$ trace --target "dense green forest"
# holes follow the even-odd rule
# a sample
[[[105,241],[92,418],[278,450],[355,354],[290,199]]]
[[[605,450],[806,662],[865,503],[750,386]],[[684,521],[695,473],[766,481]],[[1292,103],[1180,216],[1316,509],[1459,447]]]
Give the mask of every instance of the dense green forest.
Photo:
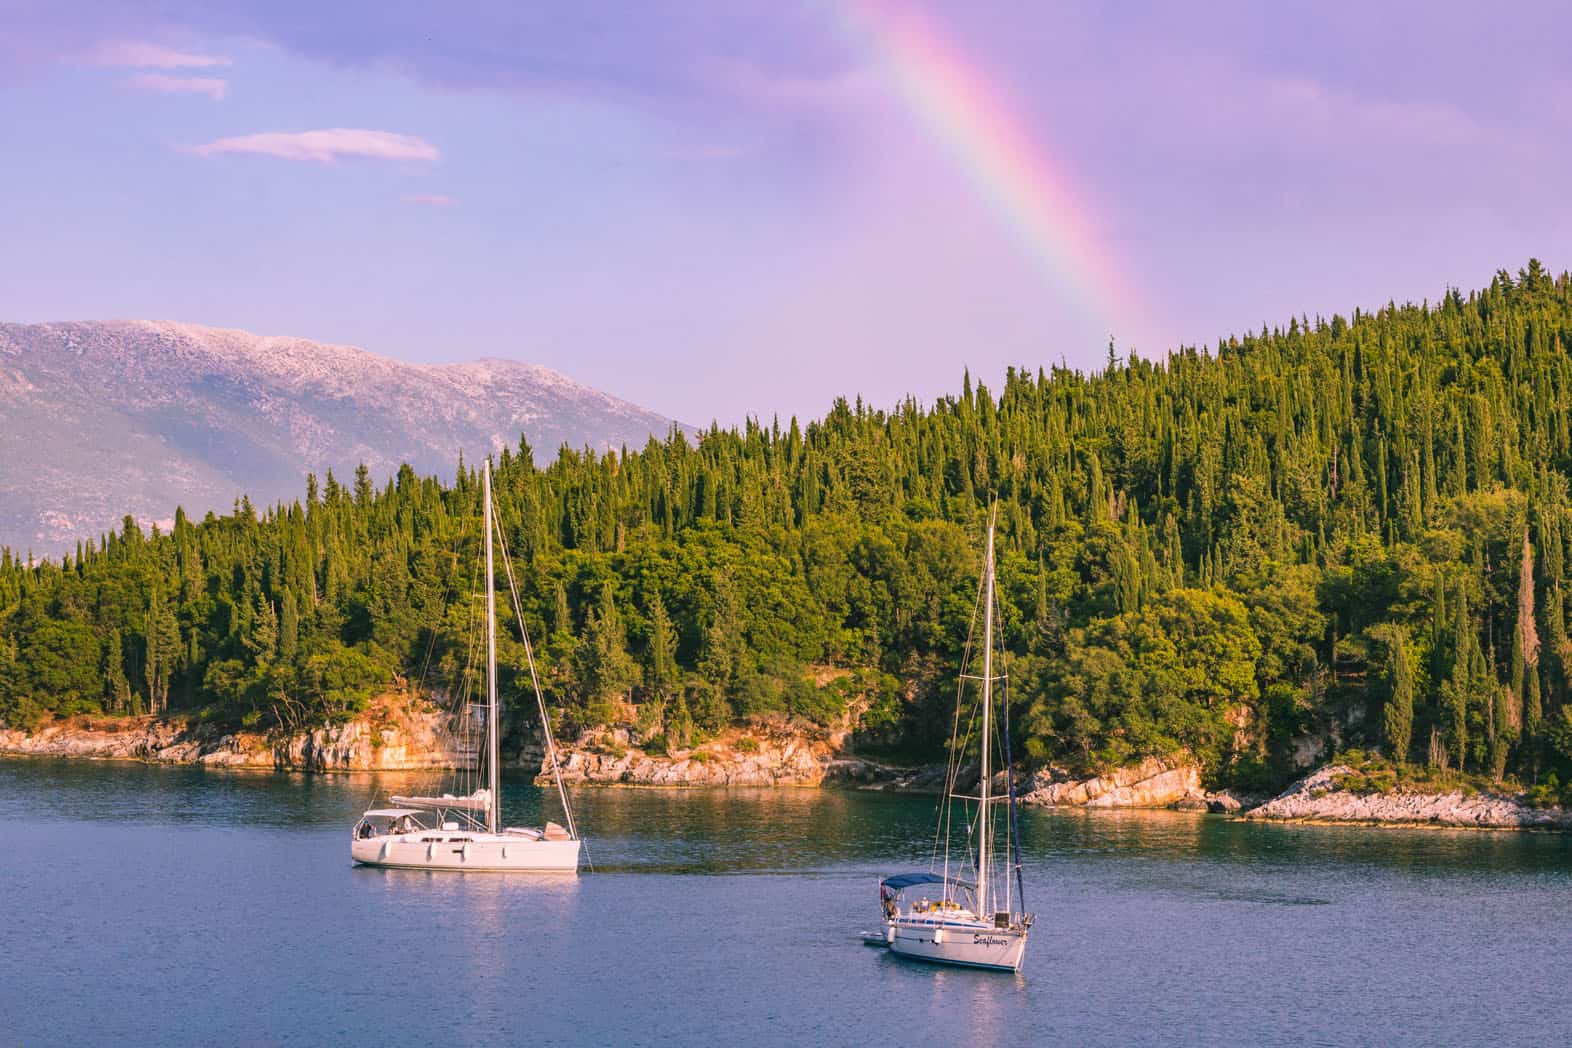
[[[882,411],[839,400],[821,421],[712,430],[605,455],[566,449],[542,469],[525,443],[496,459],[497,499],[551,694],[570,729],[626,717],[649,735],[685,742],[746,717],[775,713],[827,722],[858,702],[861,749],[917,758],[937,752],[947,734],[959,651],[970,619],[987,505],[999,503],[1001,600],[1017,743],[1031,760],[1091,769],[1186,748],[1220,781],[1256,786],[1285,780],[1295,762],[1346,747],[1377,749],[1395,760],[1543,783],[1572,779],[1572,648],[1565,625],[1572,542],[1572,279],[1534,263],[1471,294],[1288,325],[1155,360],[1110,358],[1103,372],[1010,370],[997,391],[967,379],[959,396]],[[174,524],[170,534],[143,534],[134,523],[57,564],[0,553],[0,717],[17,726],[72,712],[178,711],[273,730],[350,716],[390,681],[455,687],[473,639],[479,505],[477,472],[461,464],[452,487],[405,469],[380,489],[362,468],[351,484],[310,479],[303,502]],[[516,675],[523,650],[505,640],[502,661]]]

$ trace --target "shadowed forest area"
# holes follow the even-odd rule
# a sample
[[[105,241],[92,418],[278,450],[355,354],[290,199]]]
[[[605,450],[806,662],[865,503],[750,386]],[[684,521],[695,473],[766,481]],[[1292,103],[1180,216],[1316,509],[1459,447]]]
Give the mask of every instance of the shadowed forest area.
[[[627,719],[646,737],[686,742],[746,717],[780,714],[828,724],[856,703],[859,750],[915,759],[936,755],[949,735],[957,663],[971,617],[988,505],[998,501],[1001,600],[1015,742],[1031,761],[1090,771],[1187,749],[1222,783],[1261,788],[1286,781],[1298,763],[1357,746],[1396,760],[1550,786],[1572,779],[1572,651],[1565,622],[1572,535],[1572,280],[1533,263],[1480,291],[1332,319],[1309,318],[1155,361],[1111,355],[1105,371],[1011,370],[997,390],[967,378],[958,396],[882,411],[839,400],[822,420],[681,435],[605,456],[565,448],[544,468],[524,443],[495,460],[498,504],[548,691],[568,730]],[[243,500],[233,513],[146,534],[133,523],[57,563],[0,553],[0,720],[30,728],[55,715],[183,711],[219,722],[282,730],[353,716],[375,692],[399,681],[444,690],[466,687],[478,583],[479,481],[463,463],[451,487],[406,468],[380,488],[363,468],[350,484],[311,478],[302,501],[260,511]],[[511,694],[524,660],[507,600],[499,600],[501,656]]]

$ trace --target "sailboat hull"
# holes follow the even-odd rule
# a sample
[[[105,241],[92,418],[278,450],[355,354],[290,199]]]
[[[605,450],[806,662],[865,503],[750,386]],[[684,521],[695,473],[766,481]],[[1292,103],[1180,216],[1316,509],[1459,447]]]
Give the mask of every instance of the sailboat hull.
[[[1015,908],[1025,900],[1014,895],[1008,885],[1012,870],[1019,877],[1018,843],[1014,838],[1014,791],[1009,789],[1001,799],[1010,805],[1002,867],[994,867],[991,744],[991,713],[994,703],[993,682],[1004,679],[1002,672],[996,677],[993,657],[995,630],[995,506],[990,512],[982,580],[977,609],[982,619],[982,675],[972,675],[970,639],[961,674],[981,683],[978,790],[975,822],[968,816],[966,826],[968,851],[972,852],[972,834],[975,827],[975,884],[951,879],[950,832],[955,825],[948,813],[942,814],[939,828],[945,848],[943,874],[932,868],[927,872],[898,875],[880,881],[880,902],[885,914],[885,934],[890,950],[897,955],[927,962],[1015,972],[1021,968],[1032,916]],[[955,747],[963,755],[967,738],[961,735],[963,692],[957,692]],[[944,796],[954,799],[961,765],[957,759],[951,763]],[[911,900],[904,892],[921,887],[925,892],[939,888],[937,900],[925,896],[907,908],[902,904]],[[1008,703],[1004,703],[1003,739],[1009,739]],[[1008,747],[1004,752],[1007,777],[1011,772]],[[1003,881],[997,890],[991,890],[991,878]]]
[[[1023,963],[1028,931],[1022,928],[1001,929],[987,923],[932,920],[893,921],[894,937],[888,941],[891,952],[914,960],[995,970],[1018,971]]]
[[[386,868],[473,872],[572,873],[578,870],[581,844],[578,840],[538,840],[522,835],[475,833],[453,834],[412,833],[403,835],[375,837],[352,841],[352,858],[357,864]]]

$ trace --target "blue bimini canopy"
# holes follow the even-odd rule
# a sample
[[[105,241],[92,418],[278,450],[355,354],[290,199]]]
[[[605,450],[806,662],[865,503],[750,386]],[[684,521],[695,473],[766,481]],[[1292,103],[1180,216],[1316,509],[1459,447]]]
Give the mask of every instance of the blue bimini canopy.
[[[939,874],[928,872],[921,872],[893,876],[882,881],[882,886],[892,891],[899,891],[908,887],[926,884],[952,884],[967,888],[972,887],[969,883],[953,878],[947,878]]]

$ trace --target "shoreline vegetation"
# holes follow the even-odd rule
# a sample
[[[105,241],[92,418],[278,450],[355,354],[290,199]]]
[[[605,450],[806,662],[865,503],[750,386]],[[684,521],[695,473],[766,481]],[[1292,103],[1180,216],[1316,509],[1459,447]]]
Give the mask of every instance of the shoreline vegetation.
[[[1024,806],[1102,809],[1163,809],[1231,815],[1250,820],[1330,825],[1572,831],[1572,813],[1550,802],[1546,791],[1510,791],[1479,777],[1400,766],[1354,751],[1308,773],[1274,797],[1204,790],[1200,765],[1184,757],[1147,760],[1100,775],[1079,778],[1061,769],[1017,770],[1016,789]],[[0,757],[112,760],[191,765],[208,768],[331,773],[432,770],[463,766],[467,757],[455,748],[445,725],[448,715],[436,707],[381,698],[370,716],[285,737],[221,731],[185,718],[74,718],[31,733],[0,729]],[[691,749],[649,753],[625,729],[591,731],[562,751],[564,781],[575,786],[654,788],[779,787],[851,789],[932,794],[943,786],[942,766],[896,767],[842,750],[851,733],[778,723],[757,723],[726,733]],[[520,746],[515,730],[503,763],[545,776],[540,748],[532,740]]]
[[[556,738],[586,741],[571,759],[582,781],[803,782],[833,777],[885,789],[945,761],[985,519],[998,513],[998,630],[1010,680],[1001,701],[1025,796],[1056,803],[1228,805],[1281,794],[1309,771],[1342,758],[1348,770],[1272,810],[1332,818],[1391,807],[1409,795],[1491,796],[1535,813],[1572,804],[1572,279],[1533,262],[1477,291],[1344,316],[1306,318],[1150,360],[1110,347],[1106,369],[1009,369],[997,390],[964,376],[957,395],[880,410],[841,398],[821,420],[750,421],[604,454],[564,447],[541,466],[526,441],[496,454],[494,490]],[[377,705],[387,690],[458,699],[477,693],[478,471],[461,461],[451,484],[403,466],[392,479],[307,477],[303,500],[193,520],[178,511],[168,533],[133,521],[55,561],[0,549],[0,725],[16,739],[64,738],[58,726],[129,717],[128,754],[327,768],[418,762],[425,728]],[[499,608],[498,664],[504,696],[531,692],[513,601]],[[528,766],[526,733],[516,727],[512,760]]]

